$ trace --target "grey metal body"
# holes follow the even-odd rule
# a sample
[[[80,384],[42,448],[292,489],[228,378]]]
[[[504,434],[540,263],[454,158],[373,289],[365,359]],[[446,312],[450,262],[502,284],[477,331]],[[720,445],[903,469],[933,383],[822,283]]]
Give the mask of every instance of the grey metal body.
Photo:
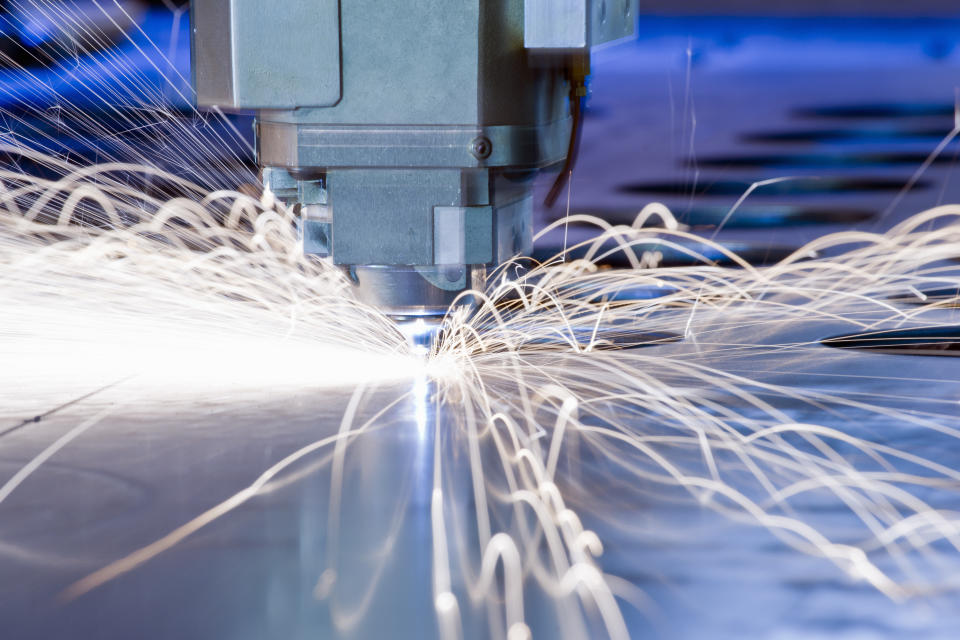
[[[192,3],[193,69],[198,105],[257,110],[258,163],[264,168],[264,186],[286,203],[299,208],[305,252],[330,257],[350,274],[359,296],[391,313],[415,315],[443,313],[460,292],[481,285],[487,270],[531,249],[531,180],[538,170],[565,160],[570,134],[571,56],[586,56],[591,46],[633,34],[635,0],[459,0],[447,2],[354,0],[340,3],[336,0],[197,0]]]

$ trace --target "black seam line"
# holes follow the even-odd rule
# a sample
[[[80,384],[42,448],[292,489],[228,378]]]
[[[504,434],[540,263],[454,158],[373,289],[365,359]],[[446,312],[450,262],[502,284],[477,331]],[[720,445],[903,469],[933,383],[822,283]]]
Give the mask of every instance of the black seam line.
[[[38,423],[44,419],[62,410],[92,397],[100,393],[123,383],[135,377],[131,375],[120,379],[82,395],[56,407],[44,413],[23,420],[19,423],[15,424],[0,432],[0,438],[1,438],[21,429],[29,424]]]

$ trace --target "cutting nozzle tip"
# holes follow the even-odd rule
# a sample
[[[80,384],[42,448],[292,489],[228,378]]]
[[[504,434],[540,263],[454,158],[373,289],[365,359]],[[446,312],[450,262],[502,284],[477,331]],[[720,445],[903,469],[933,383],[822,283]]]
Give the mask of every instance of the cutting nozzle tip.
[[[441,317],[426,317],[392,316],[400,333],[405,337],[413,353],[425,356],[429,355],[435,346],[443,322]]]

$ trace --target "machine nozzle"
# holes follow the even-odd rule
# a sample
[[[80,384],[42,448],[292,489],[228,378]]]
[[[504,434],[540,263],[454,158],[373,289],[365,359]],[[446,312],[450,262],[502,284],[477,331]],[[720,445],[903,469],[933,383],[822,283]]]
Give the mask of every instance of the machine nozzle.
[[[353,265],[342,268],[353,285],[354,295],[361,301],[376,307],[386,314],[398,318],[433,320],[439,321],[452,306],[467,306],[473,303],[470,291],[483,289],[486,275],[486,268],[480,265],[432,266],[427,267],[374,265]]]
[[[415,355],[429,356],[433,349],[439,336],[442,325],[442,316],[425,317],[393,316],[399,331],[406,339],[408,344]]]

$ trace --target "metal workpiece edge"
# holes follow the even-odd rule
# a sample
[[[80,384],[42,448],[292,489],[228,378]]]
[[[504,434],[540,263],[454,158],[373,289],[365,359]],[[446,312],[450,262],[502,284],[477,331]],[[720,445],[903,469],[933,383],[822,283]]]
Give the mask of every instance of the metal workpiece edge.
[[[488,167],[541,168],[562,162],[566,156],[572,121],[568,118],[534,126],[497,125],[493,126],[333,125],[281,123],[261,118],[257,121],[258,143],[258,162],[264,166],[343,168],[393,167],[400,168],[484,168]]]

